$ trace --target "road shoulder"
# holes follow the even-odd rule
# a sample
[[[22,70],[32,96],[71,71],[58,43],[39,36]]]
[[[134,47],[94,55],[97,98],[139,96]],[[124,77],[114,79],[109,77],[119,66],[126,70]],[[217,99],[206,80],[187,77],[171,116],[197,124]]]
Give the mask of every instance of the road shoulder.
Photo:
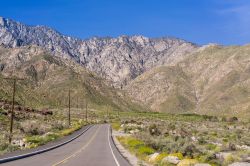
[[[135,166],[139,165],[146,166],[150,166],[144,162],[140,160],[134,155],[130,153],[127,149],[125,149],[117,139],[116,137],[121,135],[122,133],[117,132],[119,131],[112,130],[112,137],[114,141],[114,143],[120,153],[131,165]]]
[[[81,128],[81,129],[76,131],[70,135],[66,136],[54,141],[48,143],[44,145],[40,146],[36,148],[21,150],[16,151],[2,155],[0,156],[0,160],[2,160],[8,158],[12,158],[16,156],[22,156],[27,154],[31,154],[40,151],[41,151],[45,149],[49,149],[53,147],[55,147],[58,148],[56,146],[60,147],[59,145],[63,146],[64,145],[76,139],[87,131],[92,125],[88,125]],[[24,158],[26,157],[21,157]],[[54,149],[56,148],[52,148]],[[29,155],[31,156],[33,155]]]

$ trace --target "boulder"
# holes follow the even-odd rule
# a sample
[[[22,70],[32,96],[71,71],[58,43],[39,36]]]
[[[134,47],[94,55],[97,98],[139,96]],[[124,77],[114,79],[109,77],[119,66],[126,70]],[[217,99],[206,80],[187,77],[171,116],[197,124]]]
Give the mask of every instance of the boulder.
[[[130,130],[129,132],[130,134],[134,134],[140,131],[137,129],[134,130]]]
[[[178,157],[174,156],[168,156],[162,159],[162,163],[166,163],[177,164],[181,161],[180,160]]]
[[[212,166],[210,164],[204,163],[198,163],[193,166]]]
[[[20,146],[18,147],[24,148],[25,146],[25,141],[23,140],[16,140],[12,141],[12,144],[15,145]]]
[[[229,165],[230,166],[250,166],[250,163],[248,162],[236,162]]]
[[[153,162],[156,161],[156,160],[159,155],[159,153],[153,153],[155,154],[151,154],[149,157],[149,162]]]
[[[198,141],[196,137],[192,136],[191,139],[192,141],[197,142]]]
[[[221,161],[223,161],[232,156],[232,153],[228,152],[221,152],[216,154],[215,153],[216,158],[220,160]]]
[[[198,164],[198,161],[194,159],[184,159],[180,161],[177,166],[192,166],[196,164],[197,162]]]

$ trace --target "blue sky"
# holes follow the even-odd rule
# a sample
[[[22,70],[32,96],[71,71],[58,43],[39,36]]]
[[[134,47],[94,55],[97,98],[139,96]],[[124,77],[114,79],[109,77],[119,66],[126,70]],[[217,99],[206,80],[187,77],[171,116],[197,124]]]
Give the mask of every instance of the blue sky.
[[[53,28],[64,34],[84,39],[96,36],[109,36],[116,37],[120,35],[144,35],[149,37],[172,36],[184,39],[198,44],[217,43],[227,45],[243,44],[250,43],[250,0],[21,0],[0,0],[0,16],[13,19],[29,25],[45,25]]]

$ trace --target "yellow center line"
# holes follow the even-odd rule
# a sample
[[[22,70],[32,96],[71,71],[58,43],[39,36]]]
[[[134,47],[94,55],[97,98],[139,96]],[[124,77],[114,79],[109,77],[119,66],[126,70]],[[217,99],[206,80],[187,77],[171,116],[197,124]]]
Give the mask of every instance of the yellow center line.
[[[63,163],[65,163],[70,159],[74,157],[81,152],[93,141],[97,134],[100,128],[100,125],[94,134],[86,144],[77,151],[71,155],[61,161],[57,163],[52,165],[53,166],[57,166]]]

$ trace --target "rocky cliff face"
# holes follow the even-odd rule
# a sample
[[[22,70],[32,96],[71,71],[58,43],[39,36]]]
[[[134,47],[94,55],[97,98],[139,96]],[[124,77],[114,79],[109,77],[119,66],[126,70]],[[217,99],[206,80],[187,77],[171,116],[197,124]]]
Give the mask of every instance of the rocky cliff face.
[[[128,97],[123,97],[123,94],[120,90],[110,87],[106,80],[99,77],[95,74],[87,70],[82,66],[77,63],[54,56],[47,51],[37,46],[26,46],[15,48],[6,48],[0,46],[0,104],[2,99],[3,100],[11,101],[12,87],[12,81],[3,79],[5,77],[12,76],[16,76],[19,78],[24,78],[24,80],[18,81],[17,86],[16,101],[20,104],[27,107],[36,108],[57,107],[55,108],[65,107],[68,100],[68,89],[71,89],[72,101],[72,107],[77,107],[79,106],[83,108],[84,101],[88,101],[89,106],[94,109],[102,110],[107,108],[107,104],[112,109],[128,111],[133,110],[138,110],[142,109],[138,105],[131,102]]]
[[[131,80],[135,78],[139,75],[152,68],[161,65],[175,63],[183,59],[187,54],[196,50],[197,46],[186,41],[174,38],[149,38],[141,36],[121,36],[117,38],[93,38],[86,40],[82,40],[62,35],[58,32],[50,28],[43,26],[28,26],[18,22],[0,17],[0,45],[3,45],[7,47],[17,47],[29,45],[35,45],[40,46],[50,51],[55,55],[68,59],[72,59],[94,72],[103,77],[112,81],[116,87],[121,87],[127,84]]]

